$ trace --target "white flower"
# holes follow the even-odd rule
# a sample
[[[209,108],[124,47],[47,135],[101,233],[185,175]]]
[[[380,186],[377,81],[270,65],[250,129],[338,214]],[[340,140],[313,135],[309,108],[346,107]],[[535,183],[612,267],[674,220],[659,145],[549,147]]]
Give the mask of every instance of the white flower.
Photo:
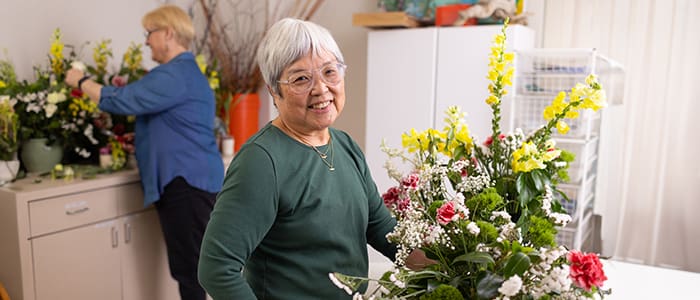
[[[336,278],[334,273],[329,273],[328,275],[330,279],[334,284],[336,286],[341,289],[345,290],[348,295],[352,295],[352,291],[349,287],[344,284],[337,278]]]
[[[567,225],[573,219],[568,214],[560,213],[553,213],[548,216],[553,219],[555,224],[556,224],[563,227]]]
[[[62,93],[58,92],[51,92],[53,93],[49,93],[47,97],[47,102],[51,104],[56,104],[62,102],[66,100],[66,95]]]
[[[71,68],[79,70],[83,72],[85,72],[87,69],[86,65],[83,62],[79,61],[74,61],[70,64],[71,66]]]
[[[520,290],[522,286],[522,280],[518,275],[514,275],[504,282],[498,290],[499,292],[500,293],[506,296],[515,296]]]
[[[58,106],[52,103],[50,103],[46,105],[45,110],[45,114],[47,118],[51,118],[56,111]],[[28,108],[29,110],[29,105]]]
[[[91,153],[84,148],[76,147],[74,150],[78,155],[84,158],[89,158],[91,155]]]
[[[492,221],[496,220],[496,218],[501,218],[506,221],[511,221],[511,217],[510,214],[505,211],[494,211],[493,213],[492,211],[492,216],[490,218],[491,222]]]
[[[402,281],[396,277],[396,273],[392,273],[389,277],[390,281],[396,285],[396,286],[400,288],[404,288],[406,287],[406,283]]]
[[[82,133],[90,140],[91,144],[96,145],[100,142],[99,141],[93,137],[93,125],[91,124],[89,124]]]
[[[473,235],[477,236],[480,232],[480,228],[478,226],[475,222],[470,222],[467,226],[467,230]]]

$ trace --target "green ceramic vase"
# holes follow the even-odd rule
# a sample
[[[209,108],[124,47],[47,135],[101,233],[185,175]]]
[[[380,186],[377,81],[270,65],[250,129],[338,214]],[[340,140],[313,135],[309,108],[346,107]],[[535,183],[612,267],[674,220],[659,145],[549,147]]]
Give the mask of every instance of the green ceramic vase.
[[[51,171],[55,165],[61,162],[63,155],[63,150],[60,144],[55,143],[50,146],[46,145],[47,139],[45,138],[35,138],[22,142],[20,155],[27,172],[32,173],[43,173]]]

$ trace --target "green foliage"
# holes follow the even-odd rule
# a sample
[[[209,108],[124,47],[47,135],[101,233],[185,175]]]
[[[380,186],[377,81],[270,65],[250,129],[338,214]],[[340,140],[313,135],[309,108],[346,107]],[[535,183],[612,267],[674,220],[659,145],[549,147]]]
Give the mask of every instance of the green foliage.
[[[555,239],[554,239],[557,232],[552,223],[546,219],[536,216],[530,216],[530,225],[526,235],[535,247],[556,246]]]
[[[437,288],[430,292],[423,295],[418,299],[422,300],[464,300],[464,298],[458,289],[452,286],[444,284],[440,284]]]
[[[503,200],[502,196],[498,194],[497,190],[494,188],[488,188],[483,191],[475,196],[469,199],[465,202],[465,206],[474,214],[477,220],[488,220],[490,217],[490,213],[495,210],[499,207],[503,206]]]
[[[479,228],[480,228],[480,232],[478,236],[479,240],[484,241],[489,241],[487,242],[495,241],[498,236],[498,231],[494,225],[494,224],[484,221],[477,221],[476,223]]]

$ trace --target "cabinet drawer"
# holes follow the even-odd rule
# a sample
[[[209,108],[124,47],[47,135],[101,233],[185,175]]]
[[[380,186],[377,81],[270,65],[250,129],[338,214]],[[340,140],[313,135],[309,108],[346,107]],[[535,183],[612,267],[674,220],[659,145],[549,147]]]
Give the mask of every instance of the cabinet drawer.
[[[49,233],[90,223],[117,217],[118,215],[118,202],[123,200],[124,192],[119,190],[126,187],[112,187],[108,188],[67,195],[54,198],[37,201],[29,203],[30,223],[31,237]]]

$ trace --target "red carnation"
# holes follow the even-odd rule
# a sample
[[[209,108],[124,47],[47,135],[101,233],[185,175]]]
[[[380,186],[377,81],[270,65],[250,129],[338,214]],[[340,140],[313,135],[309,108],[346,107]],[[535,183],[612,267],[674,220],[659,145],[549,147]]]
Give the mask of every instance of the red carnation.
[[[416,189],[418,186],[419,181],[419,177],[417,174],[413,173],[403,178],[401,184],[405,187],[411,189]]]
[[[570,275],[575,285],[588,291],[591,291],[592,286],[601,287],[607,278],[604,273],[602,265],[597,255],[593,253],[583,253],[573,250],[568,253],[567,258],[570,263]]]
[[[382,197],[384,201],[385,206],[389,207],[387,208],[392,208],[392,204],[393,205],[399,200],[400,192],[400,191],[398,187],[392,187],[387,190],[387,192],[382,195]]]
[[[75,88],[71,90],[71,97],[76,98],[82,98],[83,94],[83,91],[79,89]]]

